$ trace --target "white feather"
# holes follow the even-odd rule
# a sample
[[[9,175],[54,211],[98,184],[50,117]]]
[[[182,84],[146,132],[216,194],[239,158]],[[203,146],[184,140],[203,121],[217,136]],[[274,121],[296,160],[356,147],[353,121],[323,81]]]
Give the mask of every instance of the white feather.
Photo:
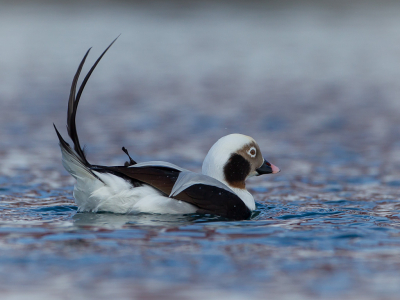
[[[136,165],[129,166],[129,168],[143,167],[146,166],[161,167],[165,167],[175,169],[181,171],[189,171],[176,165],[168,162],[160,161],[147,161],[149,162],[145,162],[134,164]]]
[[[233,191],[227,186],[221,182],[209,176],[202,174],[187,171],[185,172],[181,172],[178,177],[173,187],[169,196],[170,197],[177,195],[181,192],[193,185],[198,184],[202,184],[210,186],[214,186],[228,191],[232,193]]]
[[[71,148],[70,149],[74,154],[69,153],[67,150],[60,145],[61,150],[62,154],[62,162],[64,167],[73,177],[78,178],[95,178],[91,172],[84,164],[81,160],[78,155],[75,154]]]
[[[229,159],[232,153],[234,153],[240,149],[245,145],[255,141],[254,139],[248,136],[240,134],[230,134],[219,139],[211,148],[205,158],[202,167],[202,173],[209,176],[214,178],[228,185],[225,181],[225,178],[223,173],[223,169],[226,163]]]
[[[127,181],[115,175],[96,172],[94,172],[104,183],[99,180],[77,179],[74,192],[75,199],[80,211],[93,212],[133,213],[168,213],[173,214],[194,213],[197,209],[190,204],[184,203],[178,201],[164,196],[158,191],[151,186],[145,185],[138,187],[134,187]]]

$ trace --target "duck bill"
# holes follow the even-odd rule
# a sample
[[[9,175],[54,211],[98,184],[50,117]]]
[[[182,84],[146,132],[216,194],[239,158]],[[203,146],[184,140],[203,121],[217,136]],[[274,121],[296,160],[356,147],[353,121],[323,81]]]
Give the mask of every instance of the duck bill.
[[[257,176],[265,174],[275,174],[281,171],[280,170],[280,169],[274,165],[265,160],[264,161],[264,162],[260,168],[256,169],[256,171],[258,174]]]

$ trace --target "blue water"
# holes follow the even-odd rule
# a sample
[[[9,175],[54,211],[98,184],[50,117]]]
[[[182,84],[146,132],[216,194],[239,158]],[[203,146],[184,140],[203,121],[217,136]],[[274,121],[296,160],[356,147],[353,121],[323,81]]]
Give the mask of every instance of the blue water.
[[[136,1],[49,3],[35,1],[14,3],[0,0],[0,240],[0,299],[244,299],[400,299],[400,117],[399,94],[400,62],[398,36],[400,6],[394,1],[323,1],[201,2],[185,5],[176,1],[140,3]],[[130,215],[78,213],[72,195],[74,181],[63,168],[53,122],[66,137],[65,123],[68,93],[78,63],[88,48],[93,47],[83,74],[112,40],[121,33],[119,38],[96,69],[83,94],[77,117],[78,132],[90,163],[109,165],[123,164],[126,158],[120,147],[125,146],[136,161],[165,160],[194,171],[200,171],[202,160],[213,143],[226,134],[237,132],[253,136],[258,142],[265,158],[282,169],[282,173],[249,179],[248,187],[259,205],[250,220],[234,222],[215,216]]]
[[[86,294],[94,297],[113,296],[126,297],[130,294],[144,293],[156,298],[161,296],[168,299],[179,297],[199,298],[205,296],[200,291],[205,289],[215,297],[262,298],[268,292],[275,297],[322,298],[351,297],[355,294],[359,297],[375,297],[386,294],[390,297],[400,292],[400,269],[397,264],[400,251],[400,205],[397,199],[384,200],[352,199],[358,195],[356,191],[349,191],[347,196],[337,200],[294,197],[289,200],[283,195],[275,200],[267,199],[259,202],[251,220],[232,222],[216,216],[204,215],[160,215],[142,214],[134,215],[78,213],[71,196],[72,186],[46,191],[37,186],[24,185],[16,178],[2,178],[0,235],[1,239],[0,277],[4,286],[11,291],[22,285],[29,291],[44,290],[46,296],[53,294],[61,295],[68,290],[71,297]],[[254,186],[255,196],[273,195],[276,188],[264,189],[260,186]],[[333,192],[322,187],[319,192],[327,198],[331,198]],[[59,287],[57,280],[64,282]],[[15,194],[20,189],[20,197]]]

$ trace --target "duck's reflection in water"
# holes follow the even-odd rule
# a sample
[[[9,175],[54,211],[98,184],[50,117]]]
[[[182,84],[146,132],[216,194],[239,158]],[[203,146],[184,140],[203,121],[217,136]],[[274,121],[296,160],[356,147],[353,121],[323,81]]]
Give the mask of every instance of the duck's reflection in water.
[[[180,226],[194,223],[213,222],[226,220],[220,217],[211,215],[189,214],[185,215],[179,214],[146,214],[142,213],[138,214],[124,214],[102,213],[77,213],[72,218],[74,225],[78,227],[95,227],[111,229],[118,229],[126,227],[139,226]]]

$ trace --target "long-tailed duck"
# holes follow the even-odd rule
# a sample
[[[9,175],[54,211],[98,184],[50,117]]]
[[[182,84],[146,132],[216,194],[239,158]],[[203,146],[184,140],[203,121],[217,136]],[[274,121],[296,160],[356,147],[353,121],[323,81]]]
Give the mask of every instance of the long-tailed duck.
[[[65,168],[76,180],[73,195],[80,212],[146,213],[176,214],[205,213],[219,215],[230,219],[239,220],[250,218],[252,211],[256,208],[254,198],[246,189],[245,180],[251,177],[264,174],[277,173],[281,170],[264,159],[259,147],[255,140],[248,136],[240,134],[232,134],[222,137],[212,146],[204,160],[202,167],[202,174],[192,172],[167,162],[155,161],[136,163],[124,147],[123,149],[130,159],[124,166],[102,166],[90,164],[87,160],[78,138],[75,120],[78,105],[84,88],[93,71],[103,56],[115,41],[115,39],[101,55],[94,64],[84,79],[77,93],[76,91],[78,79],[90,48],[84,56],[73,79],[68,103],[67,124],[68,134],[73,142],[74,149],[66,142],[54,126],[58,137],[62,154],[62,162]]]

